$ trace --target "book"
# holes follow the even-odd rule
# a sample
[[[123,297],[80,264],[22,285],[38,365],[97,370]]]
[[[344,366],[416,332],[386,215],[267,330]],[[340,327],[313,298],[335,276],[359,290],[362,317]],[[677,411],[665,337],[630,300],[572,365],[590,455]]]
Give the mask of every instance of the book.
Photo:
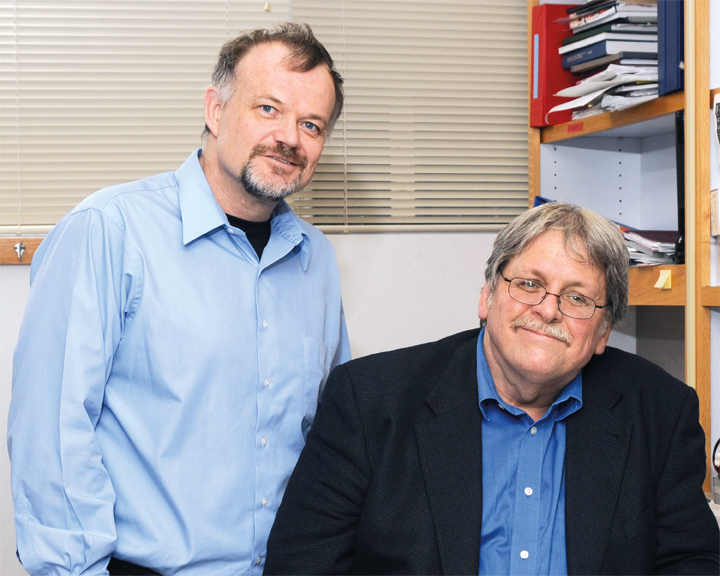
[[[571,73],[575,74],[587,72],[613,63],[617,63],[625,65],[657,65],[658,61],[653,55],[645,54],[632,54],[621,52],[615,54],[611,54],[590,60],[576,65],[572,65],[570,69]]]
[[[562,45],[566,45],[604,32],[615,32],[630,33],[657,34],[657,24],[615,22],[595,27],[573,35],[562,40]]]
[[[710,191],[710,195],[711,236],[718,237],[720,234],[720,205],[719,201],[718,188]]]
[[[573,16],[577,16],[589,13],[593,13],[609,6],[612,6],[620,4],[627,4],[627,2],[620,2],[620,0],[588,0],[584,3],[573,7],[566,10],[567,14]],[[636,5],[641,4],[652,5],[656,4],[657,0],[635,0],[630,3]]]
[[[594,13],[608,7],[617,5],[618,0],[589,0],[584,3],[566,10],[567,14],[573,17],[578,17],[590,13]]]
[[[577,33],[599,25],[618,20],[627,22],[648,23],[653,23],[657,22],[657,10],[653,11],[652,10],[632,11],[625,9],[621,11],[618,5],[603,9],[599,12],[590,14],[577,19],[571,19],[569,25],[573,32]]]
[[[605,40],[595,44],[567,53],[562,56],[562,69],[569,69],[572,65],[579,64],[598,57],[621,52],[632,53],[634,58],[638,54],[651,54],[656,57],[658,51],[656,42],[618,41]]]
[[[530,126],[540,127],[565,122],[571,119],[570,111],[556,114],[549,123],[545,118],[550,109],[567,99],[554,96],[556,92],[575,83],[576,79],[571,72],[563,69],[561,65],[562,56],[557,53],[562,40],[570,34],[565,25],[556,21],[564,15],[566,9],[572,4],[542,4],[532,7],[532,45],[531,68],[532,73],[530,101]]]
[[[684,4],[683,0],[675,0],[671,2],[660,2],[658,6],[658,32],[659,88],[659,94],[664,95],[676,91],[684,89]]]
[[[641,41],[642,42],[657,42],[658,38],[658,34],[645,34],[627,33],[603,32],[588,37],[573,43],[567,44],[558,49],[558,54],[564,54],[580,48],[588,46],[602,41],[609,40]]]

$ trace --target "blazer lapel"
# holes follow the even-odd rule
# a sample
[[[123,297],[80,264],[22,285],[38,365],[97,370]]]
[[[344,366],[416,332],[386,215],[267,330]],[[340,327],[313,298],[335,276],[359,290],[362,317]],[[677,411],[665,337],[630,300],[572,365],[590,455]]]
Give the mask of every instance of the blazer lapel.
[[[476,338],[458,349],[441,379],[426,399],[433,412],[415,426],[421,463],[437,538],[443,574],[478,574],[482,510],[482,470],[481,415],[478,403],[476,365]]]
[[[583,407],[567,419],[566,459],[566,494],[565,499],[566,543],[568,574],[599,574],[612,525],[615,509],[629,448],[632,423],[613,414],[610,409],[620,398],[621,392],[606,382],[598,382],[590,375],[583,374]]]

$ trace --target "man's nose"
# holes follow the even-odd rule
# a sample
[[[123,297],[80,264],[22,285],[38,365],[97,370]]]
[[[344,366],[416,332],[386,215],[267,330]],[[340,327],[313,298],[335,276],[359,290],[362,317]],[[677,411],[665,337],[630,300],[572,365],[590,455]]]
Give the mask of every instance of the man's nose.
[[[547,292],[545,297],[541,303],[534,306],[535,311],[542,317],[545,322],[550,322],[551,320],[563,318],[559,308],[560,300],[560,296],[549,292]]]
[[[299,128],[297,122],[293,119],[286,118],[281,120],[276,128],[274,135],[274,139],[278,142],[281,142],[290,147],[294,148],[298,146],[299,142]]]

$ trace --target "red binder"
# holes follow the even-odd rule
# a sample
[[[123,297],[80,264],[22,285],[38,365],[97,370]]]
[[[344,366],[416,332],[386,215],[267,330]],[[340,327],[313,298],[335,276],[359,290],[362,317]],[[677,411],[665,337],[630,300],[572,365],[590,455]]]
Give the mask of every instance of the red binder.
[[[558,124],[572,120],[570,110],[553,113],[546,122],[547,112],[556,105],[566,102],[570,99],[552,96],[562,89],[574,85],[579,78],[569,71],[562,68],[562,55],[557,54],[563,39],[572,35],[567,23],[557,23],[556,20],[569,17],[566,10],[578,4],[542,4],[532,7],[532,55],[530,63],[532,74],[532,83],[530,87],[530,125],[536,127]]]

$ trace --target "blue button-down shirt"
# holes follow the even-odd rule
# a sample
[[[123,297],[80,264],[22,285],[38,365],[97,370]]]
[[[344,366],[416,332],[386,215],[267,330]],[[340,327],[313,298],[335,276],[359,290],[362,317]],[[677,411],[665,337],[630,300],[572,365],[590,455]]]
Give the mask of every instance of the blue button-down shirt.
[[[479,398],[482,415],[482,446],[483,502],[479,575],[552,575],[567,574],[565,538],[565,487],[564,468],[566,437],[566,424],[564,419],[582,406],[581,374],[577,375],[564,389],[542,418],[535,422],[522,410],[508,404],[499,397],[483,351],[483,329],[478,340],[477,354]]]
[[[201,169],[196,150],[178,170],[99,191],[86,199],[55,227],[34,255],[31,276],[32,287],[15,355],[13,389],[8,433],[19,556],[32,574],[103,574],[110,555],[169,574],[220,575],[261,574],[267,538],[290,473],[304,444],[303,430],[313,418],[321,385],[331,368],[350,357],[341,303],[339,273],[331,245],[320,232],[297,218],[285,202],[279,203],[272,215],[272,234],[260,261],[243,232],[230,226]]]

